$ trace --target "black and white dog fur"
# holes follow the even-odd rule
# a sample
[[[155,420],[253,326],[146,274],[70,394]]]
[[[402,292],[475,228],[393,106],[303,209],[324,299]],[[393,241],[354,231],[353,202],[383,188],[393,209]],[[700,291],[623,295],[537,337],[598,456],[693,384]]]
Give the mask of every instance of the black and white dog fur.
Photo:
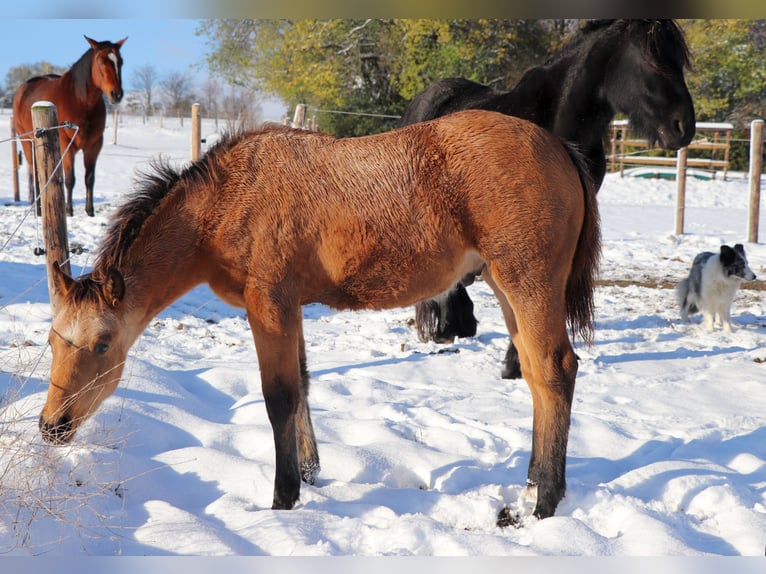
[[[750,268],[742,244],[737,244],[732,248],[726,245],[721,246],[720,253],[702,252],[695,257],[688,277],[681,281],[676,288],[676,294],[681,310],[681,318],[687,322],[690,314],[701,312],[703,316],[703,325],[709,330],[713,330],[716,318],[726,332],[731,332],[730,308],[736,293],[743,282],[753,280],[757,277]]]

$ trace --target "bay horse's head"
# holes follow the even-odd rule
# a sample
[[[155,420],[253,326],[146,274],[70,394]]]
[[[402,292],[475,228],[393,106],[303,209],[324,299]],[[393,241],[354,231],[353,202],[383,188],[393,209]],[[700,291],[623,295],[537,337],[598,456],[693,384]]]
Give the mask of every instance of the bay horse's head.
[[[602,45],[612,53],[603,55],[611,60],[606,84],[607,98],[616,110],[628,115],[632,128],[667,149],[673,150],[686,146],[695,134],[695,116],[693,103],[684,79],[684,68],[690,65],[689,50],[682,31],[673,20],[620,20],[609,26],[612,37]]]
[[[109,99],[112,104],[119,104],[123,96],[122,81],[122,66],[123,62],[120,52],[121,47],[127,39],[127,37],[114,43],[107,41],[99,42],[85,36],[93,51],[93,59],[91,69],[91,80]]]
[[[51,276],[56,302],[49,338],[53,356],[47,400],[39,419],[39,426],[43,437],[46,441],[58,444],[67,443],[72,439],[77,429],[117,387],[131,341],[123,325],[125,284],[118,271],[107,272],[103,278],[96,279],[89,274],[74,280],[53,263]]]

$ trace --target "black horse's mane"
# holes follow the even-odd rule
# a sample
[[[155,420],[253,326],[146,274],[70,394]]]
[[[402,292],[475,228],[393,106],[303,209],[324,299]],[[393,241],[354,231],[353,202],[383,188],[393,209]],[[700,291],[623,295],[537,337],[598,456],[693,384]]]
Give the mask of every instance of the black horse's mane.
[[[588,20],[572,37],[555,56],[548,60],[547,64],[569,57],[577,52],[595,37],[604,34],[613,34],[626,39],[631,38],[637,38],[641,40],[645,51],[653,57],[649,61],[665,62],[671,59],[675,60],[683,67],[689,67],[691,63],[690,51],[683,32],[676,22],[672,20],[624,19],[619,20],[609,19]],[[677,53],[667,53],[672,49]]]

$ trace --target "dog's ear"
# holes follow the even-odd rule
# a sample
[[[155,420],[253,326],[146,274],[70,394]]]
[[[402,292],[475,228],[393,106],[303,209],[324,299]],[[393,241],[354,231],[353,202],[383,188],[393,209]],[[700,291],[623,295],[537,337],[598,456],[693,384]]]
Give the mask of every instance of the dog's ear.
[[[735,252],[744,257],[745,255],[744,248],[743,244],[737,243],[739,244],[735,244],[734,249]]]
[[[727,245],[722,245],[720,249],[720,260],[723,265],[728,265],[734,262],[736,258],[736,251]]]

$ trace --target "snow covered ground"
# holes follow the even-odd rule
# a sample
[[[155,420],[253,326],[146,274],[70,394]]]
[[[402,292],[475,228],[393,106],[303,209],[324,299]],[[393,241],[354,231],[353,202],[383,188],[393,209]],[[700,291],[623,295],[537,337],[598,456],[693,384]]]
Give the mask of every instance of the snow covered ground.
[[[499,379],[507,338],[498,306],[484,282],[470,288],[480,323],[478,336],[446,346],[420,343],[411,325],[412,308],[383,312],[337,312],[316,304],[305,308],[305,331],[312,382],[311,403],[323,467],[316,486],[302,486],[300,505],[292,511],[271,511],[274,465],[272,436],[261,394],[257,360],[243,311],[220,303],[205,286],[194,290],[156,317],[132,349],[121,386],[66,448],[44,445],[37,431],[37,417],[44,402],[51,358],[47,343],[50,316],[44,261],[32,254],[43,233],[25,201],[13,203],[9,142],[1,142],[0,151],[0,553],[64,555],[326,555],[531,556],[740,555],[763,556],[766,545],[766,305],[760,279],[766,275],[766,244],[745,244],[752,268],[760,278],[737,295],[732,314],[739,327],[732,333],[703,331],[697,315],[691,324],[681,323],[670,285],[684,277],[695,253],[746,240],[749,191],[746,176],[732,173],[727,181],[688,179],[685,235],[674,236],[675,181],[608,176],[599,195],[604,241],[595,346],[577,346],[580,361],[568,454],[568,490],[554,517],[502,530],[494,525],[498,509],[515,502],[524,484],[531,445],[531,399],[525,382]],[[118,128],[118,144],[111,144],[111,125],[96,173],[96,218],[85,217],[81,159],[77,163],[76,215],[68,220],[70,243],[90,250],[72,257],[73,273],[87,270],[109,214],[131,186],[133,173],[159,152],[184,163],[190,154],[190,126],[166,119],[163,127],[126,116]],[[8,110],[0,116],[0,133],[8,134]],[[211,138],[215,126],[205,121],[202,134]],[[766,217],[761,216],[761,239],[766,233]]]

